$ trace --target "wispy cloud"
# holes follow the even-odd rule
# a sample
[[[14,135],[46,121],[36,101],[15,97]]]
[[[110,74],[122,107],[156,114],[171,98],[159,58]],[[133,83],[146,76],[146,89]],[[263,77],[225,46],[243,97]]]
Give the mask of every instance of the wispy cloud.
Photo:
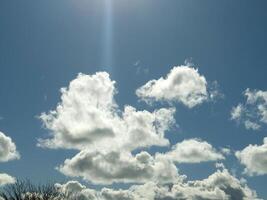
[[[245,102],[244,103],[240,103],[236,106],[232,108],[231,113],[231,119],[243,125],[246,129],[255,130],[259,130],[262,126],[267,124],[267,91],[257,90],[246,89],[244,93],[245,98]]]

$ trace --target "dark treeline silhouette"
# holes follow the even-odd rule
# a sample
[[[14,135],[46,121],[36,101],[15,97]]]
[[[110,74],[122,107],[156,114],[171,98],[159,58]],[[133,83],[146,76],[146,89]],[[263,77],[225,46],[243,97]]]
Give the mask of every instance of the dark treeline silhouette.
[[[29,180],[18,180],[17,182],[13,184],[9,184],[0,188],[0,200],[55,200],[53,199],[59,200],[63,199],[63,196],[61,196],[54,186],[54,184],[46,183],[48,184],[42,184],[36,185],[32,184]]]

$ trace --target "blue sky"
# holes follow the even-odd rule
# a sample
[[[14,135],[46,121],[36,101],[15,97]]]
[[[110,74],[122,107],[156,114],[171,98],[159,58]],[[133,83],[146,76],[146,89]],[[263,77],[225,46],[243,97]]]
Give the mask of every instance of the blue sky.
[[[21,159],[0,164],[0,170],[17,177],[32,179],[37,182],[50,180],[61,181],[69,179],[54,168],[63,163],[66,158],[72,157],[79,151],[62,149],[56,150],[37,147],[37,139],[47,135],[49,131],[43,128],[38,116],[43,112],[55,109],[60,100],[60,88],[68,86],[70,81],[76,78],[78,73],[93,74],[99,71],[108,71],[111,79],[116,81],[117,93],[114,98],[121,109],[125,105],[131,105],[139,110],[146,109],[150,111],[164,107],[169,107],[169,103],[157,103],[153,106],[148,105],[136,96],[135,91],[150,80],[166,76],[174,66],[182,66],[188,58],[207,80],[209,85],[216,80],[224,97],[212,102],[206,102],[193,108],[189,108],[180,103],[174,103],[177,127],[170,130],[166,134],[172,144],[191,138],[200,138],[216,148],[229,147],[234,151],[241,150],[250,144],[262,145],[263,138],[266,137],[266,124],[259,130],[249,130],[231,119],[231,109],[239,103],[245,103],[244,91],[248,88],[267,91],[266,77],[267,71],[265,59],[267,50],[266,44],[267,26],[266,2],[262,0],[257,1],[171,0],[166,1],[162,0],[114,0],[108,4],[112,7],[107,8],[107,1],[91,0],[72,0],[45,1],[27,0],[25,1],[0,1],[0,8],[0,117],[0,130],[11,137],[21,155]],[[267,199],[266,189],[267,175],[252,176],[242,175],[243,167],[234,155],[229,155],[223,162],[228,170],[246,178],[249,186],[257,191],[259,197]],[[190,179],[202,179],[215,172],[214,161],[197,164],[180,164],[178,169]],[[151,147],[150,152],[165,151],[160,147]]]

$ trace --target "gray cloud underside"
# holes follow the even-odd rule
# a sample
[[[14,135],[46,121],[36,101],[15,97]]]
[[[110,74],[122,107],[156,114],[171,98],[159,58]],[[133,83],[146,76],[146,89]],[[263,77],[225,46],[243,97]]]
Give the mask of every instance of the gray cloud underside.
[[[79,183],[75,181],[71,181],[67,183],[62,185],[56,183],[56,186],[60,192],[66,195],[67,199],[71,199],[75,197],[79,199],[89,200],[254,200],[258,199],[256,192],[252,190],[247,186],[245,182],[240,181],[236,178],[231,175],[226,169],[217,170],[217,171],[206,179],[202,180],[192,181],[185,182],[184,180],[180,180],[173,183],[165,184],[157,184],[153,182],[148,182],[142,185],[135,185],[131,186],[128,190],[117,190],[105,188],[99,191],[92,189],[87,188]]]

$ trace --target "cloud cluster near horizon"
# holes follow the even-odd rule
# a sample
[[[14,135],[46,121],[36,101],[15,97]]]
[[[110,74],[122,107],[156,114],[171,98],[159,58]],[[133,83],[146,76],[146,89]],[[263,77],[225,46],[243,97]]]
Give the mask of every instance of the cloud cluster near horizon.
[[[103,188],[99,191],[93,189],[87,188],[76,181],[70,181],[64,184],[56,184],[56,188],[62,193],[66,195],[67,198],[71,199],[75,197],[79,199],[90,200],[134,200],[167,200],[165,199],[174,200],[186,199],[193,200],[203,199],[208,200],[212,200],[216,199],[225,200],[241,199],[246,200],[258,200],[256,192],[250,189],[247,185],[244,180],[239,180],[231,175],[228,170],[223,167],[222,169],[218,169],[215,173],[211,175],[207,178],[202,180],[190,181],[186,182],[182,181],[177,181],[171,184],[166,184],[164,185],[153,182],[148,182],[142,185],[132,185],[129,189],[125,190],[116,190],[107,188]]]

